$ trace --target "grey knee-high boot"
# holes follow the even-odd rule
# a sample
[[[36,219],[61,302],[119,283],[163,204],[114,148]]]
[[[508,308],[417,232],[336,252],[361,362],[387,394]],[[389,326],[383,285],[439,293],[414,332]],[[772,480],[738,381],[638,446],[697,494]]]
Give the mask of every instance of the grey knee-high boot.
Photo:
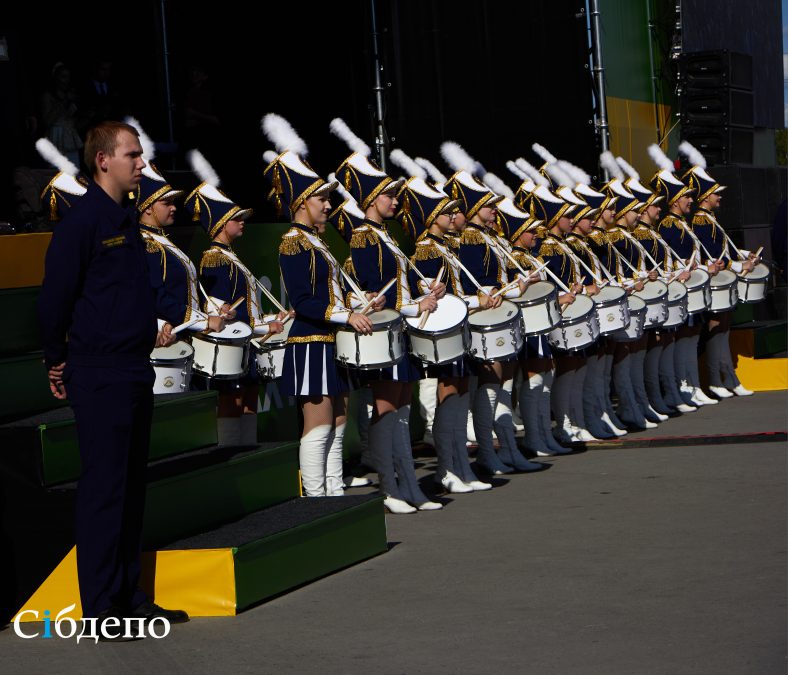
[[[504,382],[498,394],[494,424],[495,431],[499,441],[500,449],[498,454],[503,463],[519,471],[533,471],[543,468],[542,464],[531,462],[524,457],[517,446],[512,411],[512,396],[513,378]]]
[[[513,469],[501,460],[495,451],[492,438],[495,410],[500,389],[500,385],[496,383],[482,383],[476,390],[473,405],[473,424],[478,445],[477,458],[477,463],[492,475],[510,473]]]
[[[646,421],[637,403],[632,385],[631,374],[631,355],[627,353],[624,357],[614,364],[613,371],[613,379],[618,397],[618,416],[621,421],[628,425],[642,430],[646,428]]]
[[[395,411],[386,414],[376,422],[369,425],[369,446],[368,450],[370,461],[379,475],[380,492],[385,496],[390,496],[403,501],[405,498],[398,485],[394,457],[394,436],[397,424],[397,413]]]
[[[670,407],[663,398],[660,386],[660,379],[659,375],[660,359],[663,349],[663,344],[657,344],[647,349],[645,357],[644,372],[644,380],[649,402],[656,412],[667,416],[672,411]]]
[[[553,434],[551,416],[552,398],[552,394],[555,378],[553,370],[543,372],[542,377],[543,384],[541,396],[538,397],[539,416],[540,428],[543,441],[546,447],[556,454],[568,454],[573,451],[569,448],[565,447],[558,442]]]
[[[466,483],[477,480],[476,476],[471,467],[470,464],[467,446],[467,434],[466,427],[468,416],[469,401],[470,397],[467,392],[452,398],[456,398],[454,416],[452,425],[454,448],[453,473]]]
[[[397,482],[400,490],[405,500],[420,509],[426,504],[432,503],[421,490],[415,471],[409,425],[410,410],[411,406],[408,404],[399,408],[396,413],[396,423],[394,431],[394,462],[397,473]]]

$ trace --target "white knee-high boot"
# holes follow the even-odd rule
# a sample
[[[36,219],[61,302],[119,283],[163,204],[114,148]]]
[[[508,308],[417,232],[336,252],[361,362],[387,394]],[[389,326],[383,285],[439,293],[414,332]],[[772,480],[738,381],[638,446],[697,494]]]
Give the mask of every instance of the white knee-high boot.
[[[527,460],[518,449],[512,415],[512,401],[513,379],[509,379],[504,382],[499,391],[495,412],[494,426],[499,442],[500,448],[498,453],[501,460],[505,464],[512,467],[518,471],[533,471],[543,469],[544,465]]]
[[[344,438],[346,427],[346,423],[341,423],[335,427],[330,439],[331,440],[326,458],[326,465],[325,469],[326,475],[326,496],[344,496],[343,461]]]
[[[308,432],[300,438],[299,453],[299,463],[304,497],[318,497],[326,495],[326,478],[325,474],[326,458],[332,430],[332,425],[319,425]]]
[[[437,378],[425,378],[419,381],[419,406],[421,415],[425,423],[424,440],[429,442],[433,434],[434,418],[435,420],[438,392],[438,382]]]
[[[477,458],[477,463],[487,471],[494,475],[509,473],[513,470],[504,463],[495,452],[492,436],[495,412],[498,397],[501,387],[496,383],[483,383],[478,386],[473,403],[473,424],[478,445]]]
[[[538,398],[540,427],[544,444],[556,454],[569,454],[572,452],[571,448],[567,448],[559,443],[553,433],[551,419],[552,397],[555,379],[554,371],[550,370],[542,373],[543,383],[542,395]]]

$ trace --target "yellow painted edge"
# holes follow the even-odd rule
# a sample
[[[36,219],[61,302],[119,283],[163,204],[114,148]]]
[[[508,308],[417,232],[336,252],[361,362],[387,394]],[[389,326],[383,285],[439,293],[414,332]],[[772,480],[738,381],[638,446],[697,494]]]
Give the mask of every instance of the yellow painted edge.
[[[0,289],[7,289],[40,286],[43,280],[45,255],[51,239],[51,233],[31,233],[0,237]]]
[[[34,614],[26,614],[21,618],[21,622],[43,621],[43,612],[49,609],[51,619],[54,620],[59,611],[73,604],[76,608],[65,616],[78,620],[82,615],[82,611],[77,578],[76,555],[76,547],[72,547],[70,551],[17,613],[28,610],[36,610],[38,617]]]
[[[760,359],[739,355],[734,355],[736,374],[745,388],[755,391],[774,391],[788,389],[788,358],[774,358]]]

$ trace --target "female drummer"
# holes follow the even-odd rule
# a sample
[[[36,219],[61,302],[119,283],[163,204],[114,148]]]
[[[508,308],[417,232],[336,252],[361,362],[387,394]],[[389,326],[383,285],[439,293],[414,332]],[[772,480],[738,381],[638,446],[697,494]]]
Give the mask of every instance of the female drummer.
[[[199,152],[193,150],[189,155],[190,164],[202,182],[186,199],[185,207],[200,224],[212,240],[210,248],[203,253],[200,264],[199,275],[204,312],[238,320],[250,326],[256,336],[282,332],[284,316],[264,315],[260,306],[256,278],[238,257],[232,248],[232,243],[243,235],[244,222],[252,213],[251,209],[241,209],[219,190],[216,174]],[[250,359],[248,370],[236,380],[212,380],[209,387],[219,389],[218,411],[219,439],[222,444],[254,445],[257,440],[257,416],[259,389],[259,380],[254,359]],[[234,317],[230,312],[236,306]]]
[[[691,228],[700,241],[706,252],[737,274],[751,272],[760,261],[753,253],[747,252],[747,259],[736,261],[731,259],[727,238],[714,213],[720,206],[724,187],[711,177],[705,169],[705,158],[689,143],[683,142],[678,149],[685,153],[694,165],[683,177],[697,190],[697,210],[693,216]],[[719,398],[727,398],[733,395],[748,396],[753,393],[742,385],[736,374],[730,352],[729,337],[732,311],[708,314],[708,336],[706,340],[706,359],[709,376],[709,390]]]
[[[445,184],[445,191],[454,199],[460,199],[460,209],[468,221],[460,237],[459,258],[464,268],[461,275],[462,288],[471,289],[478,283],[489,296],[499,291],[503,298],[518,297],[525,291],[526,282],[518,277],[516,285],[511,283],[507,273],[508,260],[500,248],[494,228],[497,216],[497,205],[504,197],[496,194],[469,173],[463,160],[464,152],[457,153],[458,145],[445,142],[441,147],[442,156],[456,172]],[[473,400],[473,425],[478,447],[476,462],[481,469],[492,476],[519,471],[541,470],[543,465],[530,462],[523,457],[517,446],[513,421],[511,397],[514,377],[517,367],[517,355],[513,354],[509,360],[491,362],[471,361],[471,368],[478,378],[478,387]],[[499,442],[499,453],[495,451],[492,437],[493,427]]]
[[[399,312],[404,316],[419,316],[423,311],[432,312],[437,306],[437,300],[445,294],[445,284],[435,281],[428,295],[419,301],[412,298],[408,280],[409,261],[389,232],[385,221],[394,217],[398,203],[397,194],[405,181],[394,180],[371,163],[364,153],[354,152],[337,169],[336,176],[354,198],[365,215],[364,223],[356,229],[351,240],[352,273],[363,291],[377,294],[388,286],[384,294],[386,306]],[[393,513],[411,513],[417,510],[436,510],[442,508],[442,504],[429,500],[419,487],[414,468],[409,424],[412,383],[421,377],[420,363],[408,352],[396,364],[380,369],[359,371],[359,378],[372,388],[374,403],[369,433],[370,457],[379,476],[382,493],[388,495],[383,504]],[[351,304],[358,307],[365,301],[351,295]],[[355,148],[364,142],[354,137]],[[341,137],[346,140],[351,132],[347,131]],[[331,126],[336,134],[336,119]]]
[[[487,295],[466,294],[460,282],[460,269],[445,237],[453,228],[458,202],[452,200],[444,193],[431,188],[420,176],[408,179],[400,197],[404,205],[396,217],[416,239],[416,247],[412,262],[421,275],[412,270],[408,279],[415,296],[427,295],[440,273],[446,284],[447,292],[464,300],[470,310],[501,305],[501,300]],[[452,362],[439,365],[427,364],[426,376],[437,379],[437,401],[432,430],[438,462],[438,470],[435,478],[450,494],[492,489],[490,484],[478,480],[470,466],[466,444],[467,405],[463,405],[463,396],[467,396],[469,376],[464,355]]]
[[[352,312],[345,307],[338,263],[320,236],[325,230],[331,207],[329,197],[337,182],[326,183],[293,151],[285,149],[292,139],[281,133],[280,117],[268,115],[273,125],[264,126],[267,135],[282,153],[266,167],[264,174],[272,187],[269,196],[280,212],[289,212],[292,225],[282,238],[279,250],[279,260],[283,281],[295,313],[285,352],[281,392],[297,398],[303,425],[299,450],[299,460],[304,496],[339,496],[343,493],[342,446],[334,443],[336,429],[346,424],[345,394],[350,390],[346,371],[337,364],[334,344],[336,327],[344,324],[363,334],[371,333],[372,323],[368,317]]]

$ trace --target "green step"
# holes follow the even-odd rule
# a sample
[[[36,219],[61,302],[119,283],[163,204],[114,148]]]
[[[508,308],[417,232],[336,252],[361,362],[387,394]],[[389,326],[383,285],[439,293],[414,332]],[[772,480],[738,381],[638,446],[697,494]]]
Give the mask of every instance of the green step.
[[[0,342],[0,354],[7,355],[14,355],[41,349],[41,343],[37,315],[37,301],[41,287],[28,287],[24,288],[0,290],[0,299],[4,307],[13,308],[13,320],[6,322]]]
[[[204,452],[165,461],[150,468],[147,492],[143,539],[146,548],[156,548],[180,538],[188,537],[298,496],[299,491],[297,443],[272,447],[260,447],[250,450],[212,448]],[[194,470],[188,470],[189,463],[202,457],[206,465]],[[173,474],[164,478],[156,479],[162,473]]]
[[[241,611],[263,601],[384,552],[387,548],[384,510],[381,497],[373,495],[295,499],[265,510],[257,512],[217,529],[167,546],[169,550],[232,549],[236,595],[236,611]]]
[[[30,478],[48,487],[78,479],[81,469],[75,422],[70,408],[62,408],[0,426],[0,463],[10,464]],[[198,448],[215,444],[217,439],[216,418],[216,391],[156,396],[151,433],[150,459],[154,460],[180,454]]]
[[[22,355],[0,359],[0,380],[3,384],[0,388],[0,423],[33,415],[37,413],[65,406],[67,404],[54,398],[50,391],[46,371],[42,361],[43,353],[39,351]]]
[[[769,358],[785,351],[788,343],[788,322],[784,318],[768,321],[756,321],[741,325],[732,326],[732,331],[746,330],[752,332],[753,340],[753,357],[759,359]]]

